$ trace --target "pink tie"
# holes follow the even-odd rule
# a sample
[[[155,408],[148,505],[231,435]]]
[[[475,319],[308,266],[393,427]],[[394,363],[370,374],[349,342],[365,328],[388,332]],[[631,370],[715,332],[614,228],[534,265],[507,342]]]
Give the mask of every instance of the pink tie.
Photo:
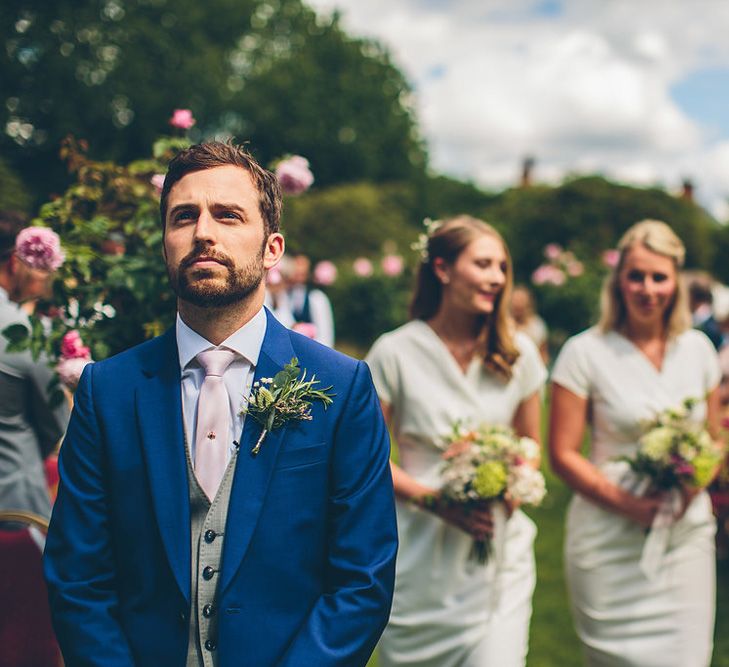
[[[229,447],[231,414],[229,397],[222,375],[237,355],[233,352],[225,349],[213,349],[199,353],[196,358],[206,373],[200,390],[198,402],[197,415],[195,465],[195,473],[200,485],[210,499],[214,499],[227,465],[227,451]]]

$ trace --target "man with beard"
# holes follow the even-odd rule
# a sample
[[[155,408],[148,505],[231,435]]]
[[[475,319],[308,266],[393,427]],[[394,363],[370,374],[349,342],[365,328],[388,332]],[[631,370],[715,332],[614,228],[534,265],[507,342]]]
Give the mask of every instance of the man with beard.
[[[283,327],[263,308],[265,272],[278,264],[285,247],[279,228],[281,197],[277,181],[241,147],[212,141],[183,151],[170,164],[161,196],[165,262],[178,305],[177,325],[162,336],[87,369],[81,379],[60,463],[61,481],[47,544],[45,569],[57,633],[67,664],[115,666],[364,666],[387,620],[392,594],[396,540],[388,437],[367,367]],[[297,385],[303,372],[317,384],[300,389],[299,400],[280,393]]]

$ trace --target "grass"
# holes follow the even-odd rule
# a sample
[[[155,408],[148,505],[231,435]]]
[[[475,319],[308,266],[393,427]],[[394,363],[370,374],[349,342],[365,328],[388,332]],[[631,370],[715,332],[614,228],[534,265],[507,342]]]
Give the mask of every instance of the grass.
[[[568,488],[548,471],[546,472],[549,494],[540,508],[529,508],[527,512],[537,524],[539,531],[535,546],[537,569],[537,584],[533,602],[533,614],[530,631],[530,649],[527,663],[528,667],[580,667],[582,663],[578,641],[572,626],[563,572],[562,553],[566,507],[571,494]],[[714,655],[711,667],[729,667],[729,560],[718,561],[717,576],[717,611]],[[368,667],[377,667],[376,653],[368,663]]]

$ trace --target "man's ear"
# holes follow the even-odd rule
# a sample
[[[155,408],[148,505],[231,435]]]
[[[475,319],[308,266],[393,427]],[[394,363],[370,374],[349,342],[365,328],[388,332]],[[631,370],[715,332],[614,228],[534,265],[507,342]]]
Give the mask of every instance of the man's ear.
[[[274,267],[279,263],[285,252],[285,241],[283,235],[277,232],[269,235],[266,241],[263,259],[264,268],[268,270]]]

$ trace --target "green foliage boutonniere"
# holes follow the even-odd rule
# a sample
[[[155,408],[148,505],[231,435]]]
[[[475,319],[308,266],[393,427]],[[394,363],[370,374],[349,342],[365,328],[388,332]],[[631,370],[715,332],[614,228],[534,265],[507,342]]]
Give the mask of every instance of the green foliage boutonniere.
[[[257,455],[267,434],[291,420],[303,421],[312,419],[311,410],[313,401],[321,401],[326,409],[333,401],[330,391],[333,387],[315,388],[320,383],[313,374],[307,379],[305,370],[301,373],[297,358],[295,356],[287,365],[272,378],[264,378],[255,383],[247,402],[247,406],[242,411],[262,426],[263,430],[251,452],[253,456]]]

